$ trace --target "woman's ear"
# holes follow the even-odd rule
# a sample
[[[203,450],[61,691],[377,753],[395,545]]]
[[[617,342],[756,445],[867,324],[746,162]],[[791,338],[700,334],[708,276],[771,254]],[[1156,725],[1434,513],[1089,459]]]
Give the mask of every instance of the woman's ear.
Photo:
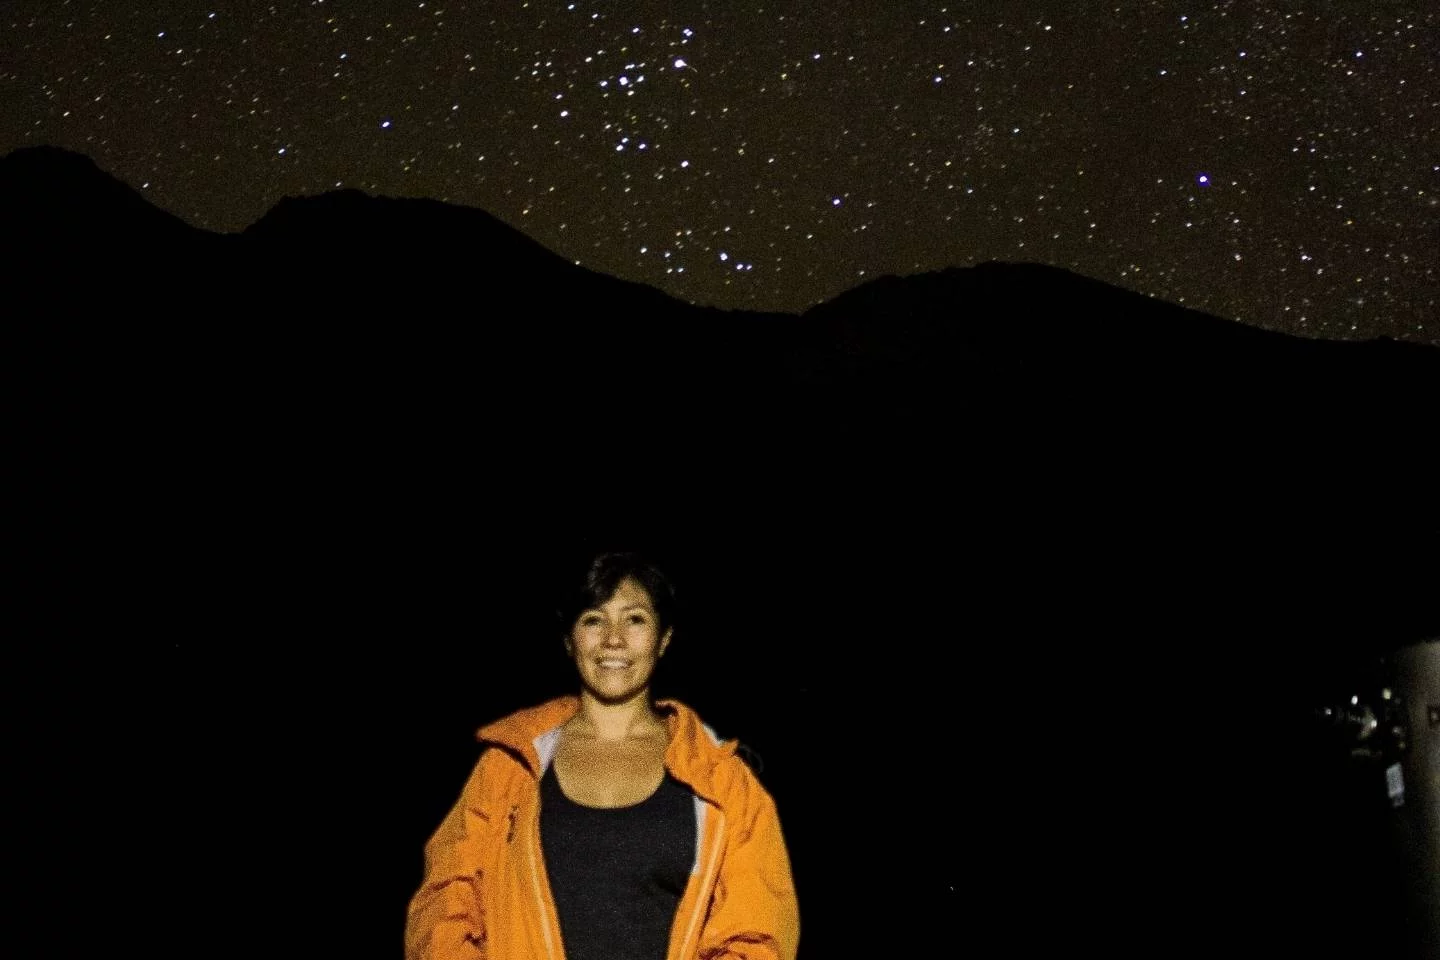
[[[660,640],[657,656],[663,656],[667,649],[673,634],[673,627],[667,629]]]

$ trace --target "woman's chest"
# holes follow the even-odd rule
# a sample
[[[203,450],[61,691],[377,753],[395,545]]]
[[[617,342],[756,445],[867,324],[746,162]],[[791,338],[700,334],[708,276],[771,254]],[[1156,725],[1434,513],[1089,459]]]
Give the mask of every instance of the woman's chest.
[[[664,779],[664,745],[646,742],[617,744],[606,744],[589,741],[566,742],[562,740],[554,759],[556,776],[566,796],[575,802],[586,806],[610,808],[636,805],[654,794]]]

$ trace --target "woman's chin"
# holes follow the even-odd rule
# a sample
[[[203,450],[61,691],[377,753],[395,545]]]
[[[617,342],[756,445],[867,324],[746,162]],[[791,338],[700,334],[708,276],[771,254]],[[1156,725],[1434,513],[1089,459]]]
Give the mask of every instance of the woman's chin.
[[[623,703],[643,694],[646,688],[644,684],[627,681],[621,683],[613,679],[597,681],[592,680],[586,683],[586,688],[595,699],[607,705]]]

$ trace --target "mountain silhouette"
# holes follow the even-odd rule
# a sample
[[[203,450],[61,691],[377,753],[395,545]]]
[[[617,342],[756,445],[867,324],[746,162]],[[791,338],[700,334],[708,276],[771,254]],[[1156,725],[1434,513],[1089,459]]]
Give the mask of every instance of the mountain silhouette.
[[[575,456],[633,433],[657,481],[646,497],[654,513],[707,519],[733,515],[757,530],[776,517],[805,531],[832,534],[838,517],[858,536],[903,541],[964,501],[979,508],[977,540],[1009,548],[997,516],[1009,513],[1053,548],[1098,538],[1164,552],[1167,536],[1215,547],[1271,528],[1279,551],[1310,570],[1316,541],[1348,571],[1358,550],[1390,558],[1357,570],[1365,589],[1413,582],[1435,526],[1430,470],[1440,351],[1414,343],[1316,341],[1248,327],[1042,265],[997,263],[870,281],[798,316],[701,308],[568,262],[485,212],[427,200],[370,197],[355,190],[285,200],[239,235],[202,232],[155,208],[79,154],[36,147],[0,159],[3,251],[16,276],[10,295],[32,415],[22,426],[42,448],[65,436],[50,488],[83,494],[94,481],[83,465],[120,450],[156,473],[200,455],[234,457],[244,471],[284,461],[298,482],[320,485],[383,448],[392,454],[379,474],[398,484],[399,464],[445,463],[437,477],[456,479],[492,457],[508,469],[488,476],[508,498],[529,502],[575,467]],[[628,494],[636,466],[586,475],[587,503]],[[1403,633],[1428,616],[1415,596]]]
[[[127,185],[100,170],[89,157],[51,146],[15,150],[0,160],[0,203],[5,213],[5,250],[13,255],[27,249],[102,252],[111,256],[132,242],[179,244],[194,241],[201,233],[173,215],[160,210]]]
[[[299,517],[333,532],[359,500],[397,497],[425,516],[479,518],[467,486],[506,506],[487,523],[507,543],[547,529],[633,532],[691,540],[780,537],[819,571],[847,556],[871,572],[881,556],[964,546],[930,575],[937,590],[963,561],[969,586],[994,600],[1053,590],[1053,605],[1022,601],[1041,628],[1074,613],[1122,618],[1115,629],[1141,635],[1179,607],[1195,609],[1194,631],[1238,613],[1338,649],[1380,649],[1439,629],[1431,584],[1437,534],[1433,431],[1440,351],[1415,343],[1318,341],[1252,328],[1038,264],[994,263],[870,281],[796,316],[703,308],[568,262],[487,213],[428,200],[377,198],[353,190],[285,200],[239,235],[210,234],[160,211],[79,154],[37,147],[0,159],[3,252],[13,271],[10,299],[19,439],[32,452],[22,473],[56,520],[43,549],[60,570],[87,558],[88,576],[128,569],[122,552],[152,540],[206,554],[205,536],[242,544],[237,559],[284,540]],[[157,546],[149,562],[194,577]],[[1112,583],[1129,583],[1136,596],[1118,605]]]
[[[1030,365],[1060,356],[1067,366],[1118,364],[1132,375],[1222,364],[1223,369],[1318,362],[1345,354],[1352,369],[1385,364],[1415,376],[1435,363],[1435,351],[1382,338],[1367,345],[1311,340],[1273,333],[1164,303],[1055,268],[1031,264],[990,263],[914,276],[877,278],[782,323],[782,315],[693,307],[641,284],[618,280],[569,262],[485,212],[430,200],[371,197],[355,189],[284,200],[239,235],[219,235],[197,229],[156,208],[83,156],[57,147],[19,149],[0,160],[5,253],[43,275],[84,253],[86,269],[107,276],[165,272],[167,290],[204,292],[203,286],[222,281],[227,288],[207,306],[221,316],[259,321],[274,312],[277,295],[302,308],[400,310],[449,301],[485,326],[487,333],[588,355],[598,346],[584,338],[598,327],[632,350],[631,336],[665,356],[679,349],[694,363],[716,349],[731,363],[728,344],[764,340],[739,362],[768,375],[813,382],[896,366],[942,368],[964,350],[984,354],[985,365]],[[156,319],[168,319],[185,311],[156,298],[148,306]],[[242,271],[258,269],[266,275],[242,279]]]

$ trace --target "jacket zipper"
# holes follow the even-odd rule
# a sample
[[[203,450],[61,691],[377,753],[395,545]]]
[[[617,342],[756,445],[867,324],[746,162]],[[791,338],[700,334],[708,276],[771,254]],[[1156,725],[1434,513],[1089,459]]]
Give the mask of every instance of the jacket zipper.
[[[531,833],[531,842],[528,847],[530,870],[538,917],[544,938],[547,960],[554,960],[554,947],[551,935],[550,919],[547,913],[541,888],[537,856],[537,851],[539,844],[539,836],[538,823]],[[536,818],[538,822],[538,804]],[[513,819],[511,836],[513,837]]]
[[[717,823],[715,839],[712,845],[706,864],[704,878],[696,898],[686,935],[681,945],[680,960],[690,955],[690,945],[696,931],[696,925],[705,906],[710,898],[714,874],[719,858],[719,851],[723,842],[725,823],[723,814],[715,807],[715,815],[720,818]]]

